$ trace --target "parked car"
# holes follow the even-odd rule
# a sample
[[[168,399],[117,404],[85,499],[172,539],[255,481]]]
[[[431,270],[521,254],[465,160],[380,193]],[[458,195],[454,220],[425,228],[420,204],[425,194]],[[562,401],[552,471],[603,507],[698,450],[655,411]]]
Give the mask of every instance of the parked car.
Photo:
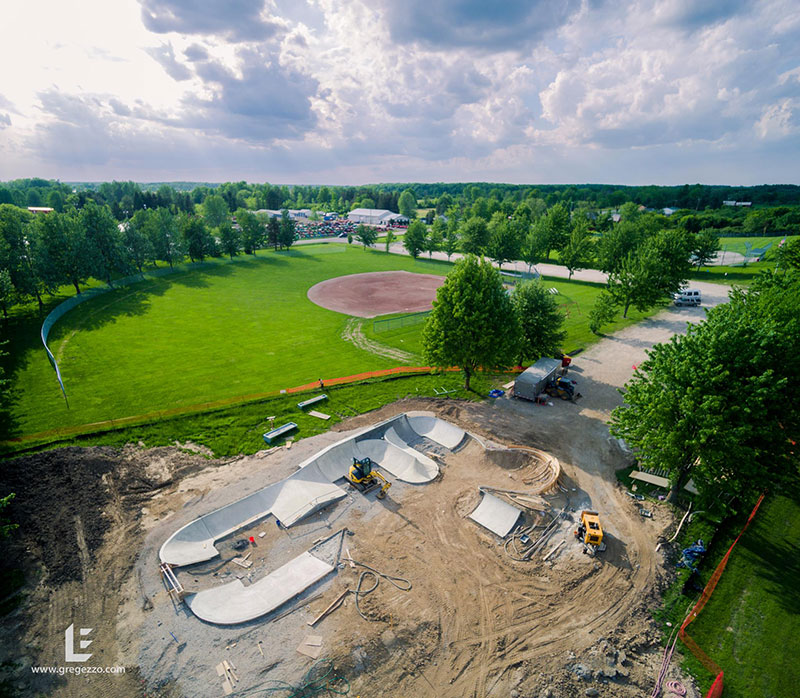
[[[700,290],[696,289],[684,289],[673,295],[673,301],[674,305],[679,307],[684,306],[700,306],[702,299]]]

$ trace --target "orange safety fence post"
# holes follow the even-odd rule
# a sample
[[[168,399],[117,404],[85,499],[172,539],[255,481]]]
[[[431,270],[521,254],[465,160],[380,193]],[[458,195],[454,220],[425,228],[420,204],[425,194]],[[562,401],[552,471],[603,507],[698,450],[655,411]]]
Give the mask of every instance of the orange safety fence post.
[[[722,696],[723,680],[723,671],[699,646],[686,632],[687,626],[696,619],[699,613],[709,601],[726,566],[733,550],[755,516],[765,496],[761,494],[743,527],[734,541],[712,574],[698,601],[687,616],[681,626],[678,634],[680,638],[709,672],[717,675],[706,698],[717,698]]]

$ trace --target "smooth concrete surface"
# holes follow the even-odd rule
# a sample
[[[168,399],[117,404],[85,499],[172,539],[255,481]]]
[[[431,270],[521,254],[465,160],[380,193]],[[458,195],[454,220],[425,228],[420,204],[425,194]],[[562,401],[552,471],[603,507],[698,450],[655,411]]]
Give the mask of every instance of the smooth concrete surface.
[[[162,562],[180,566],[206,561],[218,555],[214,542],[245,526],[271,514],[288,527],[331,502],[344,497],[347,493],[333,483],[347,475],[354,459],[369,457],[399,480],[419,484],[433,480],[440,472],[435,462],[407,444],[421,436],[452,450],[462,441],[465,432],[457,427],[426,413],[413,413],[410,417],[404,413],[364,429],[326,448],[302,462],[291,476],[201,517],[181,528],[162,545],[159,553]]]
[[[482,500],[478,506],[469,516],[472,520],[503,538],[512,530],[522,512],[508,503],[489,493],[485,492]]]
[[[185,603],[198,618],[211,623],[226,625],[241,623],[260,617],[274,610],[334,570],[333,566],[315,557],[307,551],[269,574],[250,586],[246,586],[239,580],[186,596]]]

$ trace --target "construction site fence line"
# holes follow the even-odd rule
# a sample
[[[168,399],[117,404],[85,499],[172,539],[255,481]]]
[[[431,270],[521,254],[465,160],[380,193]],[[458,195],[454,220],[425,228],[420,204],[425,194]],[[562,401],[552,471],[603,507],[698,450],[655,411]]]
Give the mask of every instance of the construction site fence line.
[[[709,579],[698,601],[686,617],[679,630],[679,637],[709,672],[717,676],[705,698],[718,698],[722,696],[724,679],[724,672],[699,646],[686,632],[688,625],[694,621],[710,599],[728,563],[731,553],[754,518],[765,496],[761,494],[743,527]]]
[[[13,438],[0,442],[6,446],[56,438],[83,435],[112,430],[117,428],[145,423],[159,419],[203,412],[213,409],[236,406],[265,399],[319,390],[327,387],[361,382],[374,378],[382,378],[396,375],[413,374],[422,375],[443,372],[457,372],[461,370],[456,367],[445,368],[400,366],[394,368],[375,370],[338,378],[322,379],[322,386],[319,380],[290,388],[227,398],[219,400],[163,410],[87,424],[59,428]]]

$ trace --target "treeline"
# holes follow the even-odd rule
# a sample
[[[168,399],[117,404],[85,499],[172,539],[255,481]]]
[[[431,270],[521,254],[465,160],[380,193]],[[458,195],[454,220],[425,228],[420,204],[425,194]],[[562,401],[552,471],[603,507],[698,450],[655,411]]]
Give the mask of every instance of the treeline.
[[[385,209],[414,216],[417,208],[430,209],[436,214],[444,216],[452,206],[462,213],[468,209],[494,207],[510,214],[520,203],[527,202],[535,209],[562,203],[570,208],[615,209],[630,200],[649,209],[673,208],[695,213],[716,211],[732,225],[712,226],[718,228],[736,227],[736,221],[744,221],[750,209],[723,206],[723,201],[750,201],[754,207],[800,206],[800,187],[793,185],[764,185],[753,187],[733,187],[697,184],[668,187],[655,186],[581,185],[515,185],[496,183],[402,183],[355,186],[272,185],[268,183],[229,182],[217,185],[184,183],[138,184],[133,182],[69,183],[33,178],[0,183],[0,202],[21,206],[49,206],[60,212],[70,207],[81,208],[90,200],[109,207],[118,222],[129,218],[138,210],[166,207],[190,213],[212,195],[221,195],[231,213],[240,208],[252,210],[294,208],[345,213],[357,207]]]
[[[171,267],[188,257],[192,262],[225,255],[252,254],[267,244],[277,248],[289,247],[296,240],[295,224],[285,210],[280,218],[262,217],[243,209],[237,211],[234,225],[223,199],[210,196],[204,218],[164,207],[136,211],[130,219],[121,224],[116,221],[109,207],[88,200],[83,207],[34,215],[14,205],[0,203],[0,305],[5,316],[14,305],[35,300],[42,309],[44,294],[51,294],[64,285],[73,285],[77,294],[91,277],[105,282],[137,272],[142,273],[146,267],[164,263]]]
[[[571,211],[564,204],[558,203],[538,215],[527,203],[520,204],[511,216],[496,210],[488,221],[471,209],[469,217],[460,220],[453,215],[446,221],[437,217],[430,229],[421,221],[413,221],[406,232],[403,243],[413,258],[424,252],[444,251],[448,257],[457,252],[489,257],[500,265],[519,259],[531,268],[557,253],[559,262],[568,269],[570,278],[576,270],[594,267],[608,273],[608,283],[590,317],[590,328],[595,332],[613,320],[619,310],[625,318],[631,306],[644,311],[680,289],[686,282],[693,264],[700,266],[708,263],[719,249],[719,239],[712,229],[693,230],[691,217],[677,218],[643,210],[631,201],[620,207],[619,221],[614,223],[609,213],[596,214],[585,207]]]

